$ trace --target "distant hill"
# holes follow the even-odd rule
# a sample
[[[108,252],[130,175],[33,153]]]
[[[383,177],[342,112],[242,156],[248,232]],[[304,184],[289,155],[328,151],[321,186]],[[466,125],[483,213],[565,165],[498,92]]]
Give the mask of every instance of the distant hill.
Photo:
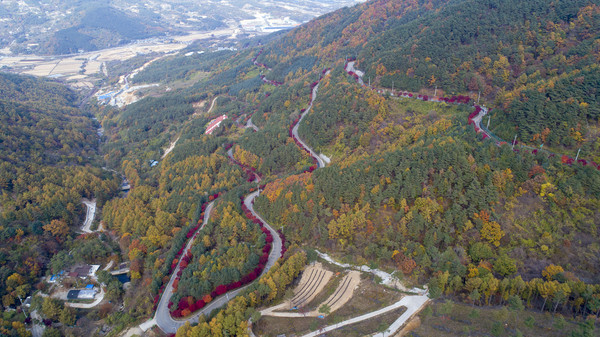
[[[89,51],[110,47],[127,43],[133,40],[143,39],[163,34],[164,30],[157,25],[152,23],[144,23],[141,18],[128,16],[123,12],[111,7],[98,7],[86,11],[79,24],[75,26],[57,31],[47,43],[46,48],[49,54],[62,54],[75,53],[80,50]]]

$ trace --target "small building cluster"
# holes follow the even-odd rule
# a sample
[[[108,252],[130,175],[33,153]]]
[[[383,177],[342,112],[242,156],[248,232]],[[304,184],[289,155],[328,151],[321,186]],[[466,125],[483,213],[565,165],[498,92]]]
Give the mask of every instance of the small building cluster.
[[[99,269],[100,265],[89,265],[78,265],[73,267],[69,272],[61,271],[59,273],[51,275],[48,281],[50,283],[55,283],[60,282],[63,277],[76,278],[85,279],[89,277],[94,279],[95,272]]]
[[[221,122],[228,118],[227,115],[222,115],[212,120],[208,125],[206,129],[205,134],[212,134],[217,127],[221,124]]]
[[[79,265],[72,267],[70,271],[62,271],[49,277],[48,283],[62,283],[64,278],[72,279],[95,280],[95,274],[101,265],[89,265],[85,264],[83,265]],[[96,288],[92,283],[88,283],[84,289],[72,289],[67,292],[67,300],[93,300],[95,297],[98,290]]]
[[[86,289],[81,289],[69,290],[67,297],[68,300],[76,300],[74,299],[83,300],[90,300],[95,298],[96,292],[97,292],[93,284],[89,284],[84,288]]]

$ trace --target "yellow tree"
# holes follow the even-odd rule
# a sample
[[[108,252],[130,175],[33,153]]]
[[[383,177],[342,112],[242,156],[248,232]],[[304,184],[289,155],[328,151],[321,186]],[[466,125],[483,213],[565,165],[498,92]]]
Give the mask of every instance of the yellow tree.
[[[540,295],[544,300],[543,305],[541,309],[543,311],[548,298],[553,296],[555,292],[556,294],[558,282],[556,281],[542,281],[537,283],[537,290]]]
[[[437,79],[436,78],[434,75],[431,75],[431,77],[428,81],[430,86],[434,86],[436,82]]]
[[[553,264],[552,264],[548,266],[542,271],[542,276],[546,278],[550,282],[556,274],[562,273],[565,271],[564,270],[561,266],[557,266]]]
[[[500,239],[506,234],[502,230],[500,225],[494,221],[485,221],[483,226],[480,232],[481,237],[488,241],[490,243],[497,247],[500,245]]]
[[[368,203],[360,210],[358,203],[355,207],[353,212],[343,214],[337,219],[332,220],[328,225],[329,239],[338,239],[339,243],[344,247],[349,243],[352,243],[353,239],[356,235],[356,231],[364,228],[367,221],[366,216],[370,209],[370,205]]]
[[[499,285],[500,283],[498,279],[497,279],[493,276],[491,276],[487,281],[487,287],[485,291],[484,292],[486,304],[489,305],[489,300],[498,290]]]
[[[25,283],[25,278],[19,274],[18,273],[14,273],[8,277],[5,282],[6,288],[7,291],[10,292],[14,290],[21,285]]]
[[[55,220],[57,219],[53,220],[52,220],[50,224],[47,224],[43,226],[44,231],[48,232],[55,237],[60,240],[64,240],[69,233],[69,229],[65,221],[61,220]]]

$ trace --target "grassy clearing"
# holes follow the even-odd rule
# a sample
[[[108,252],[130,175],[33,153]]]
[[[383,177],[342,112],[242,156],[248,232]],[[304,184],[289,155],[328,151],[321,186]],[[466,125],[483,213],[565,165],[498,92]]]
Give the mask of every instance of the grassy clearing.
[[[569,317],[564,317],[560,315],[553,315],[549,312],[541,313],[537,311],[526,310],[519,312],[514,312],[505,307],[474,307],[460,303],[436,301],[423,310],[419,316],[422,322],[420,326],[407,335],[412,337],[481,336],[495,336],[499,337],[518,336],[533,336],[556,337],[570,336],[572,332],[576,332],[580,330],[579,324],[582,320],[576,321]],[[598,336],[598,328],[590,336]]]
[[[400,308],[396,309],[389,312],[361,322],[356,323],[330,332],[326,335],[334,337],[354,337],[365,336],[384,331],[407,310],[404,306]]]

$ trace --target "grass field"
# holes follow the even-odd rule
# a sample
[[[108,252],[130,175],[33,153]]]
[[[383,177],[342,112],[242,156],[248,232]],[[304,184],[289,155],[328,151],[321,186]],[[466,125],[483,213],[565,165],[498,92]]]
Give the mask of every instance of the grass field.
[[[365,336],[379,332],[383,332],[407,310],[404,306],[389,312],[361,322],[347,326],[341,328],[327,333],[327,336],[338,337],[354,337]]]
[[[475,336],[533,336],[556,337],[571,336],[572,331],[576,333],[581,329],[579,325],[583,320],[576,321],[570,317],[564,317],[560,315],[553,315],[548,312],[543,313],[533,310],[526,310],[518,312],[511,311],[504,307],[473,307],[469,305],[460,303],[436,301],[423,310],[419,316],[421,320],[421,325],[406,336],[418,337]],[[583,334],[578,336],[600,336],[600,331],[597,326],[595,331],[587,335]]]

